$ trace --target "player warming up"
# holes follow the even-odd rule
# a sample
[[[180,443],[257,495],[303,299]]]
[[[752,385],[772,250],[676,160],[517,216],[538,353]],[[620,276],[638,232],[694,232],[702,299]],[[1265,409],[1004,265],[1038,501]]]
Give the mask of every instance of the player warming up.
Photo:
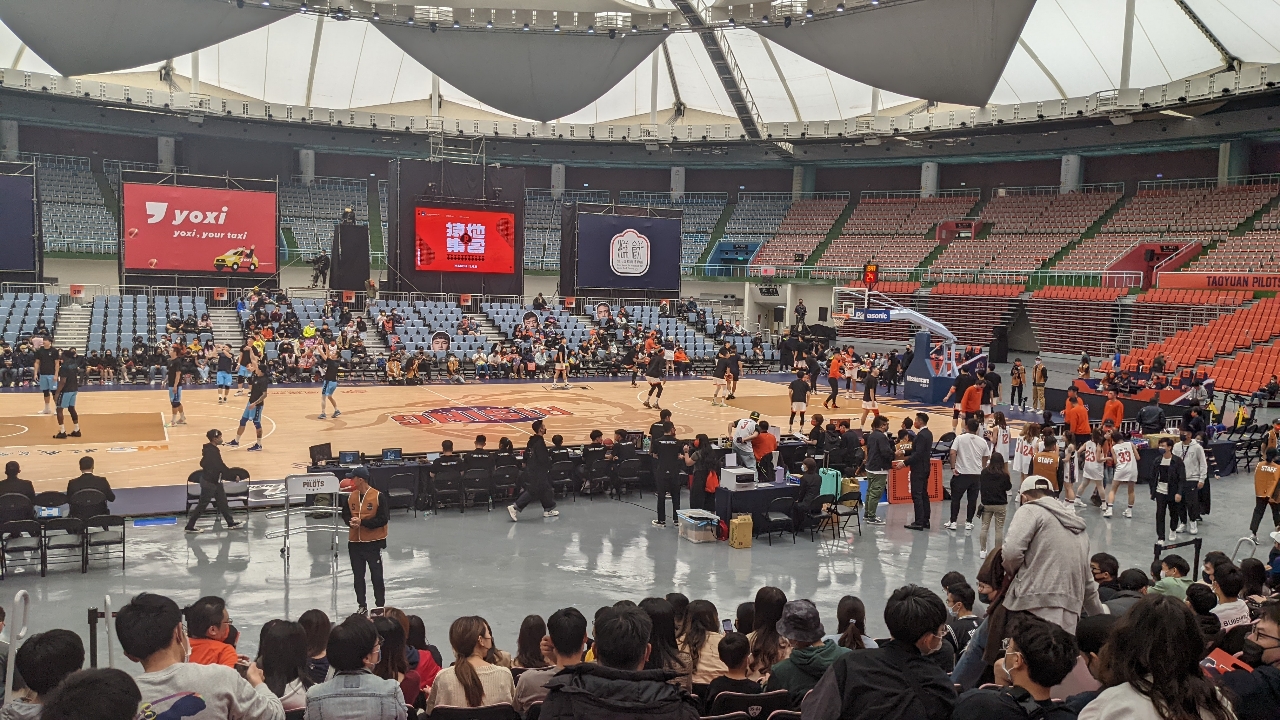
[[[38,385],[43,394],[45,407],[40,414],[52,414],[52,402],[59,379],[59,358],[51,340],[45,339],[43,346],[34,352],[34,373],[37,379]]]
[[[334,418],[340,417],[341,413],[334,398],[334,394],[338,386],[338,380],[339,362],[336,356],[336,350],[322,351],[323,365],[323,382],[321,396],[321,411],[318,419],[326,419],[326,401],[332,405]]]
[[[229,347],[225,344],[218,346],[218,353],[216,363],[216,381],[219,404],[226,403],[230,394],[234,379],[236,361]]]
[[[62,360],[58,365],[58,379],[55,391],[57,406],[57,418],[60,429],[53,439],[65,439],[69,436],[79,438],[81,434],[75,403],[78,392],[79,372],[79,365],[73,348],[69,348],[63,352]],[[68,412],[73,423],[73,431],[68,435],[65,425],[64,416],[64,410]]]
[[[245,430],[248,422],[252,421],[255,427],[256,435],[256,443],[245,450],[248,451],[262,451],[262,421],[263,408],[270,380],[260,365],[254,365],[251,382],[249,399],[241,418],[235,439],[226,444],[230,447],[239,447],[239,441]]]
[[[660,401],[663,390],[666,363],[662,351],[655,351],[650,355],[645,373],[649,386],[648,396],[643,404],[645,408],[660,409]],[[653,397],[656,389],[656,398]]]
[[[181,356],[179,346],[175,345],[170,347],[169,353],[170,357],[167,368],[166,386],[171,407],[171,420],[167,427],[186,424],[185,413],[182,403],[182,374],[184,361]]]
[[[805,371],[799,369],[796,373],[797,377],[788,385],[791,402],[791,412],[787,431],[791,433],[798,413],[802,430],[805,423],[805,415],[807,408],[807,400],[811,387],[805,379],[806,375]]]

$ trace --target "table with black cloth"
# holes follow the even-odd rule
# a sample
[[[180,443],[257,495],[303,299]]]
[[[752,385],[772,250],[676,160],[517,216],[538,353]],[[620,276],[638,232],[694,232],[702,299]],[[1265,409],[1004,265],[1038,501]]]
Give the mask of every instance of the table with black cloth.
[[[771,502],[782,497],[799,498],[800,485],[784,481],[780,483],[758,484],[751,488],[730,490],[722,486],[717,489],[715,495],[715,512],[726,524],[736,514],[749,513],[753,515],[753,525],[760,526],[760,521],[756,518],[766,513]]]
[[[368,464],[362,465],[369,471],[369,485],[382,494],[386,494],[396,476],[409,475],[408,479],[414,489],[414,498],[421,496],[421,489],[428,478],[431,462],[406,462],[398,464]],[[308,473],[332,473],[341,480],[349,478],[354,468],[340,465],[321,465],[306,468]]]

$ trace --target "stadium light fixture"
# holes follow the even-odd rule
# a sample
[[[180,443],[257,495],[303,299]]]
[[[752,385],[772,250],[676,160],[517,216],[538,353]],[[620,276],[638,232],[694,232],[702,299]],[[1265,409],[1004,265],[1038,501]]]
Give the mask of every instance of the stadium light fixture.
[[[836,11],[840,13],[841,13],[845,11],[845,7],[843,3],[839,3],[836,7]]]
[[[486,22],[486,28],[491,30],[494,26],[492,20],[490,20]]]
[[[611,27],[608,33],[608,36],[611,40],[616,38],[616,29],[612,28]]]
[[[736,22],[734,18],[731,16],[728,20],[728,24],[732,27],[736,27]]]
[[[302,13],[307,13],[309,9],[308,5],[305,1],[300,4],[299,11]]]
[[[523,31],[529,31],[530,29],[529,24],[525,23],[522,28]]]
[[[379,21],[381,18],[379,12],[375,9],[372,14],[371,19],[374,21]]]
[[[670,31],[670,29],[669,24],[664,22],[662,28],[665,31]]]
[[[814,13],[812,9],[806,9],[805,14],[806,18],[810,18],[810,19],[814,17]]]
[[[553,30],[556,32],[560,32],[561,29],[559,23],[555,24]]]
[[[638,27],[637,25],[633,23],[631,27],[631,32],[633,33],[637,33],[638,31]]]
[[[270,0],[262,0],[261,4],[265,7],[270,6]]]
[[[769,17],[766,13],[766,15],[762,16],[762,23],[764,24],[768,24],[769,22]]]
[[[452,28],[456,28],[455,29],[460,27],[460,25],[459,21],[455,19],[452,23]]]

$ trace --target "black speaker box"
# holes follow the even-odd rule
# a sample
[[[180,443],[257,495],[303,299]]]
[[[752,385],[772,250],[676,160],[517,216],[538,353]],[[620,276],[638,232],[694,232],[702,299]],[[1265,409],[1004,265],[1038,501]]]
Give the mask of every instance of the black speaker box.
[[[1008,355],[1008,328],[1004,326],[995,326],[993,329],[993,334],[989,350],[989,358],[991,363],[1006,363]]]
[[[331,255],[332,261],[329,283],[331,289],[342,290],[363,291],[370,276],[369,226],[347,224],[336,224]]]
[[[780,305],[774,307],[773,320],[776,323],[783,323],[786,319],[786,307]]]

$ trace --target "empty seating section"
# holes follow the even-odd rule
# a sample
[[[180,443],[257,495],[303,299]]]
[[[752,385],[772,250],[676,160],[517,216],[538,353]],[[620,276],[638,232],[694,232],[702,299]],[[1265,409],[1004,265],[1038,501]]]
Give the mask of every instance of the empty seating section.
[[[913,323],[903,320],[893,320],[887,323],[877,322],[862,322],[847,318],[838,328],[838,337],[843,340],[879,340],[908,343],[917,329]],[[917,309],[916,294],[920,287],[920,282],[902,281],[878,282],[873,290],[886,296],[904,308]],[[853,282],[848,287],[866,287],[861,282]],[[846,313],[850,308],[836,308],[836,312]]]
[[[1212,360],[1218,356],[1230,354],[1259,342],[1265,342],[1280,334],[1280,298],[1267,298],[1241,309],[1187,329],[1181,330],[1168,339],[1132,351],[1123,358],[1122,368],[1134,370],[1140,365],[1149,368],[1156,355],[1164,355],[1166,371],[1171,372],[1180,368],[1194,368],[1198,363]]]
[[[956,337],[958,342],[965,345],[985,346],[992,340],[992,327],[1000,325],[1008,326],[1016,309],[1023,289],[1021,285],[941,283],[933,287],[926,299],[923,310],[924,314],[946,326]]]
[[[792,202],[791,194],[773,193],[740,193],[737,203],[726,225],[725,232],[720,242],[721,247],[728,247],[734,244],[745,244],[758,250],[766,242],[775,235]],[[790,262],[786,264],[800,264]]]
[[[116,219],[105,206],[104,199],[93,175],[87,158],[36,155],[36,180],[41,202],[41,223],[46,251],[104,254],[116,254],[118,245],[118,233]]]
[[[1223,359],[1201,368],[1214,380],[1214,386],[1217,391],[1238,393],[1248,395],[1265,386],[1280,367],[1280,340],[1269,345],[1261,346],[1249,352],[1244,352],[1232,358]]]
[[[1097,193],[1049,194],[1030,195],[1026,194],[995,196],[982,210],[982,220],[992,228],[986,239],[953,240],[930,267],[938,269],[955,269],[1036,270],[1087,229],[1121,197],[1113,191]]]
[[[60,296],[55,294],[6,292],[0,295],[0,331],[4,340],[12,345],[18,341],[30,338],[35,332],[41,319],[52,338],[54,334],[55,320]]]
[[[951,196],[935,198],[901,197],[875,197],[864,194],[841,230],[841,234],[828,248],[818,262],[819,267],[857,267],[874,260],[884,268],[915,268],[938,246],[933,237],[925,237],[925,233],[942,220],[966,216],[979,199],[976,195]]]
[[[1280,204],[1277,204],[1272,207],[1257,220],[1254,225],[1254,230],[1280,230]]]
[[[1253,298],[1253,292],[1243,292],[1195,290],[1154,289],[1136,297],[1130,312],[1129,332],[1120,349],[1139,347],[1164,340],[1183,330],[1189,330],[1203,325],[1225,314],[1231,313]]]
[[[542,328],[549,317],[554,317],[560,335],[564,337],[570,345],[575,347],[590,337],[594,330],[577,317],[564,310],[554,308],[543,311],[534,310],[532,305],[521,305],[513,303],[481,303],[481,310],[507,338],[513,338],[516,330],[529,317],[529,322],[536,322],[537,328]],[[515,342],[522,347],[527,347],[531,344],[527,340]],[[484,338],[472,338],[482,342]]]
[[[1229,236],[1220,240],[1217,245],[1184,268],[1189,271],[1214,272],[1280,272],[1280,231],[1273,229],[1261,229],[1238,236]],[[1264,225],[1261,219],[1254,227]],[[1276,224],[1268,222],[1268,226]]]
[[[682,209],[681,235],[682,243],[680,261],[682,265],[693,265],[699,261],[706,249],[713,231],[726,206],[728,197],[727,193],[687,193],[676,200],[668,193],[655,193],[640,191],[620,191],[619,204],[646,207],[666,207]]]
[[[822,242],[843,211],[848,202],[848,197],[832,199],[801,199],[793,202],[778,228],[777,234],[761,246],[751,263],[757,265],[802,265]]]
[[[377,319],[381,311],[389,313],[394,309],[403,322],[395,326],[393,335],[388,337],[388,344],[391,349],[412,352],[420,350],[442,361],[451,353],[460,358],[468,357],[478,349],[488,352],[489,348],[483,335],[458,335],[457,328],[463,316],[462,310],[455,302],[441,301],[394,301],[378,300],[371,304],[367,312],[372,325]],[[318,315],[324,304],[318,303],[310,308]],[[299,312],[300,320],[305,324],[308,320]],[[448,337],[447,345],[443,340]]]
[[[561,214],[565,203],[580,202],[607,204],[611,201],[609,190],[564,190],[560,198],[553,197],[550,189],[536,189],[528,188],[525,192],[524,255],[524,268],[535,270],[555,270],[559,268],[561,241]]]
[[[1119,322],[1120,306],[1117,301],[1127,293],[1127,289],[1088,287],[1080,288],[1055,286],[1036,289],[1027,302],[1028,314],[1040,351],[1076,355],[1086,352],[1095,357],[1108,354],[1114,346]]]
[[[355,213],[358,224],[368,225],[369,215],[367,185],[364,179],[326,178],[316,177],[311,187],[298,182],[282,183],[279,187],[280,224],[291,228],[296,239],[301,256],[307,258],[318,255],[321,250],[330,250],[333,238],[333,226],[338,223],[345,208],[351,207]]]
[[[1255,184],[1180,188],[1143,188],[1111,217],[1096,237],[1086,240],[1053,269],[1060,270],[1105,270],[1139,240],[1166,237],[1181,239],[1197,239],[1207,242],[1222,241],[1241,224],[1265,206],[1280,190],[1277,184]]]

